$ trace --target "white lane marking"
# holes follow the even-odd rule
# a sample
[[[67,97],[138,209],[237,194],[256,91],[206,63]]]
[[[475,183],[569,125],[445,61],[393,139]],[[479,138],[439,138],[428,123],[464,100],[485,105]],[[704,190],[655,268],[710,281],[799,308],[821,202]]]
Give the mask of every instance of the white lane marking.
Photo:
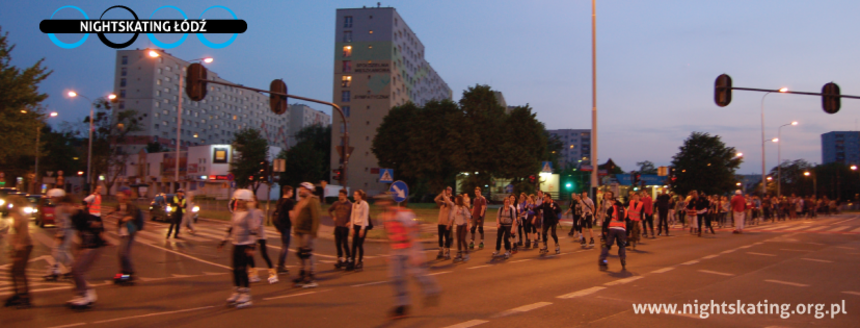
[[[822,243],[811,242],[806,242],[806,244],[821,246],[826,245]]]
[[[783,251],[801,252],[813,252],[810,250],[806,250],[790,249],[779,249]]]
[[[774,283],[781,284],[798,287],[807,287],[810,285],[804,284],[791,282],[776,280],[774,280],[767,279],[763,281]]]
[[[229,274],[230,272],[217,273],[211,272],[203,272],[203,274],[208,276],[215,275],[220,275]]]
[[[324,260],[318,260],[319,262],[324,263],[331,264],[336,263],[336,261]]]
[[[727,250],[720,253],[721,254],[727,254],[737,251],[734,249],[730,249],[732,250]]]
[[[851,228],[851,226],[842,226],[832,229],[826,231],[828,232],[835,232],[845,230],[849,228]]]
[[[747,252],[747,254],[762,256],[777,256],[773,254],[760,253],[754,252]]]
[[[605,283],[604,286],[611,286],[629,283],[630,282],[643,278],[643,276],[632,276],[634,277],[630,277],[613,281]]]
[[[721,272],[714,271],[708,270],[698,270],[699,272],[713,274],[717,275],[730,276],[734,276],[734,274]]]
[[[710,259],[715,258],[719,256],[718,254],[714,254],[716,255],[711,255],[700,258],[702,259]]]
[[[860,227],[859,227],[855,229],[850,231],[850,232],[854,233],[852,232],[860,232]]]
[[[386,280],[384,281],[379,281],[367,283],[353,285],[350,287],[359,287],[375,285],[388,283],[390,281]]]
[[[193,275],[186,275],[176,274],[172,274],[172,277],[177,278],[184,278],[193,277]]]
[[[759,230],[763,231],[768,230],[774,230],[779,229],[785,227],[783,226],[771,226],[769,227],[762,228]]]
[[[810,227],[810,225],[802,224],[804,225],[800,225],[793,227],[785,229],[782,230],[786,231],[790,231],[801,230]]]
[[[838,225],[843,224],[847,222],[853,221],[855,219],[850,219],[846,220],[837,222],[831,223],[831,225]]]
[[[680,265],[691,265],[701,262],[698,260],[690,260],[692,261],[685,262]]]
[[[468,268],[469,270],[474,269],[484,268],[493,266],[494,265],[487,264],[485,265],[481,265],[473,267]]]
[[[510,263],[517,263],[522,262],[529,261],[532,259],[520,259],[522,260],[518,260],[509,262]]]
[[[294,297],[308,295],[318,293],[315,291],[312,291],[308,292],[294,294],[286,295],[274,297],[266,298],[262,299],[265,301],[277,299],[289,298]]]
[[[571,293],[559,296],[556,298],[567,299],[579,297],[586,296],[597,292],[606,288],[607,287],[598,286],[594,286],[596,287],[593,287],[581,290]]]
[[[851,250],[856,250],[856,248],[849,247],[839,246],[834,247],[837,248]]]
[[[674,267],[668,267],[660,269],[650,272],[653,273],[664,273],[670,271],[674,269]]]
[[[441,271],[443,272],[438,272],[429,274],[426,276],[432,276],[444,274],[450,273],[453,271]]]
[[[806,230],[808,232],[812,231],[816,231],[824,229],[829,228],[829,226],[819,226]]]
[[[842,291],[842,293],[847,294],[858,296],[860,296],[860,292],[852,291]]]
[[[831,263],[834,261],[818,259],[808,258],[801,258],[802,260],[818,262],[825,263]]]
[[[743,249],[750,248],[753,246],[751,245],[744,245],[746,246],[741,246],[736,249]]]
[[[155,245],[149,242],[143,242],[141,239],[138,243],[163,250],[164,251],[192,259],[199,262],[219,267],[230,270],[232,270],[232,268],[228,266],[212,262],[205,260],[192,256],[179,252],[158,246]]]
[[[484,320],[472,320],[468,321],[453,325],[445,327],[446,328],[467,328],[483,324],[488,322],[490,321]]]
[[[519,313],[522,313],[550,305],[553,303],[547,302],[538,302],[532,304],[523,306],[508,310],[502,312],[492,317],[502,317]]]
[[[123,320],[136,319],[157,316],[182,313],[195,311],[212,308],[216,306],[206,306],[202,307],[172,311],[154,313],[125,317],[111,319],[93,322],[93,324],[98,324],[119,321]]]
[[[74,327],[84,325],[86,325],[86,323],[82,323],[84,322],[80,323],[71,324],[59,326],[48,327],[51,328],[63,328]]]

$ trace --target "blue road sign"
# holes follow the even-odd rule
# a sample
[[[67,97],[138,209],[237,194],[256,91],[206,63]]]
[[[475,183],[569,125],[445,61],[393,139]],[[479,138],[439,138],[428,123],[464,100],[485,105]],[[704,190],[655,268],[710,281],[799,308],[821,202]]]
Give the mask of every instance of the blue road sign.
[[[395,202],[399,203],[405,201],[408,197],[409,193],[407,184],[404,182],[399,180],[392,183],[389,190],[392,194]]]
[[[552,173],[553,169],[552,168],[552,163],[548,161],[544,161],[546,162],[542,162],[541,168],[541,172]]]
[[[380,168],[379,174],[379,182],[382,183],[390,183],[394,181],[393,178],[393,173],[394,173],[393,169],[388,169]]]

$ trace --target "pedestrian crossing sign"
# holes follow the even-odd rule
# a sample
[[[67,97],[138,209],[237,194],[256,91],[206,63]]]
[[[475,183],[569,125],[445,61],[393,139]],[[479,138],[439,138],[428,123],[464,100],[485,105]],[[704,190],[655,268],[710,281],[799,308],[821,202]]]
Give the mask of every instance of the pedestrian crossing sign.
[[[393,178],[393,169],[382,169],[381,167],[380,171],[379,182],[382,183],[390,183],[394,181]]]
[[[542,163],[542,167],[541,172],[552,173],[552,164],[550,161],[546,161]]]

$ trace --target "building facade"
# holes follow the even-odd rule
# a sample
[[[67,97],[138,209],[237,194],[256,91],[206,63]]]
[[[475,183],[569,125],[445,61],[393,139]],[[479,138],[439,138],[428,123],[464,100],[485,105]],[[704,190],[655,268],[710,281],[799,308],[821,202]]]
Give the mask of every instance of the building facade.
[[[331,124],[331,116],[319,110],[314,109],[304,104],[294,104],[289,105],[290,129],[289,141],[287,146],[290,147],[295,146],[296,142],[295,134],[299,132],[303,128],[314,125],[327,126]]]
[[[334,67],[333,102],[342,107],[349,125],[350,145],[355,149],[351,154],[347,172],[348,186],[354,189],[363,189],[371,196],[386,190],[386,184],[378,182],[379,172],[378,161],[370,149],[378,127],[391,108],[411,102],[421,106],[432,100],[452,99],[452,91],[425,59],[425,47],[394,8],[386,7],[338,9],[336,13]],[[332,140],[332,168],[338,168],[341,164],[336,147],[342,144],[343,122],[336,113],[333,117]]]
[[[822,145],[822,163],[826,164],[836,162],[848,165],[860,165],[860,132],[856,131],[833,131],[821,135]]]
[[[260,130],[272,146],[285,148],[288,143],[290,116],[273,114],[269,108],[269,96],[261,93],[214,84],[209,84],[206,97],[199,102],[191,101],[179,86],[179,79],[184,79],[184,72],[189,62],[157,49],[160,56],[154,59],[148,55],[150,49],[120,50],[116,54],[114,91],[118,98],[115,107],[121,110],[132,109],[137,111],[142,130],[130,133],[131,137],[122,149],[125,153],[136,154],[150,142],[157,142],[169,148],[176,149],[178,101],[182,96],[182,119],[180,149],[199,145],[228,144],[232,141],[234,133],[245,128],[255,128]],[[217,73],[208,70],[208,79],[218,81],[229,82],[219,77]]]
[[[590,149],[591,143],[591,129],[559,129],[557,130],[548,130],[550,137],[556,137],[562,144],[561,154],[559,158],[559,164],[565,167],[579,167],[579,165],[590,165],[590,159],[591,153]]]

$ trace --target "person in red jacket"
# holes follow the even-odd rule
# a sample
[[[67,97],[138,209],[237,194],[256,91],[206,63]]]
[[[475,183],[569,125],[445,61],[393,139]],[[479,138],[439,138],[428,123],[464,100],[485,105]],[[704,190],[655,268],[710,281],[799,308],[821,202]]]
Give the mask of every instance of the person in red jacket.
[[[730,201],[731,205],[732,213],[735,223],[736,229],[732,232],[736,234],[740,234],[743,232],[745,216],[746,201],[742,194],[742,190],[736,190],[735,194]]]

